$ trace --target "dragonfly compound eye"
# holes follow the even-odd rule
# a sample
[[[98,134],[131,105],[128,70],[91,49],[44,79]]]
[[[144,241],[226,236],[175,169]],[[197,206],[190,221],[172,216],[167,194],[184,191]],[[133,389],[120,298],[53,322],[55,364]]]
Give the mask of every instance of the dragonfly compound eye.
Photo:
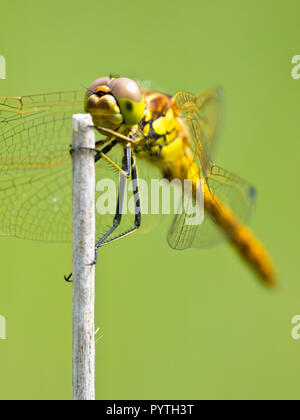
[[[119,128],[123,122],[123,116],[121,112],[120,108],[115,97],[113,96],[111,88],[108,86],[110,79],[108,78],[100,78],[93,82],[86,92],[84,104],[85,106],[85,111],[91,114],[95,126],[100,126],[115,130]]]
[[[117,78],[111,80],[108,84],[111,90],[112,94],[116,99],[120,108],[125,124],[131,126],[139,123],[144,115],[145,107],[143,95],[141,90],[138,84],[134,81],[130,79],[126,78]]]

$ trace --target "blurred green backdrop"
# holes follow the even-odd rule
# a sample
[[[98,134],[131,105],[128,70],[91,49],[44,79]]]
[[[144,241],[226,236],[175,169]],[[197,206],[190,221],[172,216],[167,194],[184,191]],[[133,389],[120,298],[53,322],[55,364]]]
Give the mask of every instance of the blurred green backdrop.
[[[0,80],[0,95],[17,95],[83,88],[97,77],[111,73],[153,81],[155,86],[171,93],[181,89],[200,92],[213,85],[222,85],[225,91],[225,111],[224,122],[216,162],[257,185],[259,198],[252,227],[269,248],[280,271],[280,287],[274,292],[264,290],[227,244],[207,251],[192,250],[179,253],[168,248],[165,238],[167,226],[163,225],[148,235],[137,235],[103,249],[97,269],[96,324],[104,335],[96,344],[97,399],[224,399],[299,398],[299,364],[300,342],[291,338],[291,317],[300,313],[299,242],[299,164],[300,142],[299,102],[300,82],[291,78],[292,57],[300,52],[299,1],[254,0],[241,2],[233,0],[150,2],[116,0],[112,2],[51,1],[47,2],[10,0],[1,6],[0,54],[7,60],[7,80]],[[0,313],[7,319],[7,341],[0,340],[0,399],[67,399],[72,397],[71,311],[72,288],[62,280],[71,267],[71,248],[67,245],[44,244],[14,239],[1,239]]]

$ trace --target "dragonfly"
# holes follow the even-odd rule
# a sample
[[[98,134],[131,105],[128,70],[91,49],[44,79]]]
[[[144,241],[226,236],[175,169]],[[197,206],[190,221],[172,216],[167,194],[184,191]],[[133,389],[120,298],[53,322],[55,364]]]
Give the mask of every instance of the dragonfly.
[[[141,88],[138,82],[128,78],[111,76],[98,78],[86,90],[72,91],[15,97],[0,96],[0,235],[43,241],[66,242],[70,240],[72,231],[71,164],[69,141],[73,114],[84,111],[91,115],[95,129],[101,138],[96,142],[95,155],[96,174],[103,176],[103,161],[127,179],[131,178],[134,186],[135,212],[132,225],[122,229],[122,203],[125,184],[120,177],[118,204],[113,220],[103,229],[103,216],[96,216],[97,232],[101,230],[95,249],[127,236],[141,228],[143,215],[141,209],[137,168],[144,160],[157,169],[161,176],[169,180],[190,180],[192,185],[190,192],[192,200],[196,198],[200,179],[203,187],[205,217],[201,224],[191,225],[186,221],[189,216],[185,210],[174,216],[167,235],[169,247],[178,250],[209,247],[223,240],[230,243],[240,256],[252,269],[264,284],[273,286],[276,282],[276,271],[271,258],[265,248],[247,226],[256,201],[256,189],[240,177],[214,163],[213,159],[220,123],[222,92],[220,88],[212,88],[199,95],[181,91],[173,95]],[[113,158],[113,153],[117,148],[121,154],[120,163]]]

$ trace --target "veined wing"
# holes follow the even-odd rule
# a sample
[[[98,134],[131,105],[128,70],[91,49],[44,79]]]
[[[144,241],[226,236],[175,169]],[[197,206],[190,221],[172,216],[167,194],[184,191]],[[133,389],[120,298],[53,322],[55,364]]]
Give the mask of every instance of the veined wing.
[[[210,164],[214,153],[218,131],[220,125],[221,113],[221,101],[222,93],[221,88],[211,88],[202,94],[196,95],[186,92],[179,92],[175,95],[173,100],[181,118],[188,131],[190,138],[192,139],[191,144],[196,160],[199,166],[202,170],[204,176],[209,172]]]
[[[0,97],[0,235],[5,236],[13,236],[44,241],[67,241],[71,239],[72,224],[71,161],[69,151],[72,135],[72,115],[79,112],[83,113],[83,95],[81,91],[25,96],[17,98],[7,97]]]
[[[255,190],[251,185],[232,173],[212,163],[211,160],[215,145],[220,119],[220,105],[221,93],[220,89],[210,89],[201,95],[195,95],[184,92],[180,92],[176,94],[174,100],[180,116],[187,129],[189,137],[191,149],[196,163],[212,195],[216,197],[216,203],[221,206],[225,206],[237,216],[244,224],[248,221],[255,202]],[[187,215],[183,211],[183,214],[175,216],[168,235],[168,241],[171,247],[178,249],[183,249],[191,247],[207,247],[215,244],[223,240],[226,236],[215,224],[208,213],[206,211],[203,223],[199,225],[188,225],[186,222]],[[191,196],[190,200],[194,200]]]
[[[83,106],[82,91],[74,91],[72,92],[65,92],[26,96],[20,97],[0,97],[0,173],[19,172],[36,169],[40,169],[63,165],[67,158],[67,148],[70,143],[70,133],[65,139],[63,129],[71,121],[71,117],[73,113],[83,112]]]
[[[220,210],[229,209],[241,222],[246,223],[248,222],[252,213],[255,203],[256,193],[254,187],[236,175],[212,163],[206,181],[209,188],[216,200],[216,204],[220,206]],[[198,225],[188,225],[186,219],[191,217],[184,212],[175,216],[168,234],[168,242],[171,247],[175,249],[198,248],[208,247],[217,244],[226,238],[226,233],[221,230],[214,222],[209,213],[205,211],[203,223]],[[194,200],[191,196],[189,200]]]
[[[78,90],[72,91],[30,95],[16,97],[4,96],[0,96],[0,121],[6,120],[15,119],[17,115],[22,116],[30,114],[35,114],[47,111],[48,112],[57,113],[70,111],[71,112],[75,110],[82,109],[84,90]]]

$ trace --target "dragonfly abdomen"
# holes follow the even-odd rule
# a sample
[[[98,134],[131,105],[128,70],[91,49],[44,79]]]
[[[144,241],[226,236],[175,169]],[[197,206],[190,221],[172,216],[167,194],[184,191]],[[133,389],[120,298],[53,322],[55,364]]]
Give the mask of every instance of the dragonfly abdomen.
[[[204,203],[205,217],[211,217],[214,222],[223,232],[240,255],[252,268],[266,284],[271,285],[275,284],[276,280],[276,273],[272,262],[268,254],[261,243],[256,239],[252,233],[239,219],[210,189],[205,180],[204,183]],[[185,146],[183,151],[178,159],[174,161],[170,168],[169,179],[178,178],[182,180],[191,178],[193,187],[193,194],[197,193],[195,188],[199,188],[198,180],[201,179],[199,168],[188,146]],[[202,229],[200,224],[199,229]]]
[[[205,209],[226,235],[234,247],[240,255],[256,272],[268,285],[274,285],[276,281],[276,276],[273,264],[268,254],[262,244],[257,240],[249,229],[216,197],[211,194],[207,191],[204,200]]]

